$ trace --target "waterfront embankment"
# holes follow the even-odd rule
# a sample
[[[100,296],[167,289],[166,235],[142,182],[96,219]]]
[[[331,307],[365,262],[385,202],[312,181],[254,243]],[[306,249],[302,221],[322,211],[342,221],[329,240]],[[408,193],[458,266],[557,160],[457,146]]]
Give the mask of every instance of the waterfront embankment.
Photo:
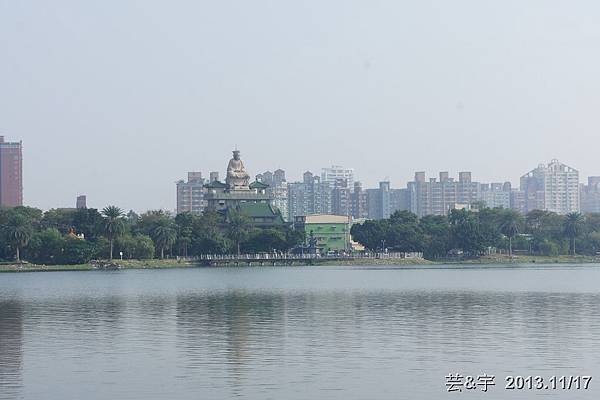
[[[421,258],[395,259],[387,259],[383,258],[334,260],[320,259],[314,259],[310,265],[315,266],[381,266],[458,265],[470,265],[483,264],[487,265],[526,264],[600,264],[600,257],[582,256],[528,256],[486,256],[469,259],[449,259],[432,261]],[[193,260],[159,259],[151,260],[115,260],[114,263],[121,269],[162,269],[202,267],[206,265]],[[96,269],[92,263],[72,265],[41,265],[26,263],[5,263],[0,265],[0,272],[41,272],[64,271],[91,271]],[[242,263],[238,265],[251,267],[262,265],[258,263]],[[274,267],[280,265],[275,263]]]

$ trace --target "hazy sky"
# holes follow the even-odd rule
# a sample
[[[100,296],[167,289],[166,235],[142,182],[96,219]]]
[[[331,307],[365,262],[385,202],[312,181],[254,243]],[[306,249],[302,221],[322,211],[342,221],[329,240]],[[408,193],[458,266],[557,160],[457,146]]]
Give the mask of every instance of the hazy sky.
[[[519,175],[555,157],[579,170],[583,179],[600,171],[600,3],[596,1],[375,1],[282,1],[58,1],[0,0],[0,133],[13,140],[23,140],[25,203],[44,208],[74,206],[76,194],[87,193],[89,206],[100,207],[113,203],[127,209],[175,208],[175,182],[190,170],[223,172],[236,143],[252,176],[267,169],[285,168],[289,180],[299,179],[305,169],[316,171],[333,163],[352,167],[368,188],[387,176],[395,187],[404,187],[416,170],[426,170],[430,177],[445,169],[455,176],[459,170],[472,170],[474,180],[518,182]]]

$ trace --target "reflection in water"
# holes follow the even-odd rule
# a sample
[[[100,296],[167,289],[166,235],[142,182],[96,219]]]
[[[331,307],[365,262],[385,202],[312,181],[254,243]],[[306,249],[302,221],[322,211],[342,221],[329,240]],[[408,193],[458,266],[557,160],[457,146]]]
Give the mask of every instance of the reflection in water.
[[[461,287],[417,285],[414,289],[364,281],[378,271],[335,271],[334,278],[317,270],[306,271],[317,276],[319,287],[308,281],[289,289],[271,269],[255,271],[264,282],[263,287],[239,280],[225,270],[172,271],[168,276],[150,273],[98,274],[92,290],[80,286],[90,275],[69,275],[77,284],[53,287],[33,274],[11,278],[10,286],[24,286],[15,294],[0,282],[0,398],[49,399],[76,398],[180,399],[213,398],[360,399],[435,398],[446,395],[444,376],[451,371],[466,374],[492,373],[498,376],[498,387],[485,395],[489,399],[511,398],[514,393],[503,390],[504,375],[600,375],[600,292],[584,291],[465,290],[463,283],[470,280],[476,289],[478,278],[464,272]],[[600,392],[593,387],[591,391],[569,392],[569,398],[596,398]],[[548,278],[559,283],[565,278],[546,272]],[[536,398],[535,392],[523,392],[521,398]],[[547,393],[547,397],[564,398],[564,393]],[[344,277],[349,290],[339,286],[339,278]],[[531,270],[533,279],[541,272]]]
[[[22,314],[22,305],[16,301],[3,301],[0,296],[0,394],[3,396],[16,398],[20,390],[22,383],[21,374],[23,354],[22,349],[23,333]]]
[[[225,367],[230,378],[228,383],[236,394],[242,394],[243,379],[249,367],[249,362],[265,349],[276,354],[281,351],[283,324],[284,296],[280,294],[256,293],[248,293],[241,290],[227,293],[196,295],[185,295],[177,297],[177,312],[178,344],[188,369],[204,369],[210,367]],[[269,359],[265,356],[262,361],[268,363]],[[213,362],[218,356],[218,363]]]

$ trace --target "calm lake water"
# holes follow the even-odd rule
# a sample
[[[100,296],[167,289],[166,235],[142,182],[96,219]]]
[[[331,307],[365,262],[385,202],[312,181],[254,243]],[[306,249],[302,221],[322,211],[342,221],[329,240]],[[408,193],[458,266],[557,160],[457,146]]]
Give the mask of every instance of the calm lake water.
[[[169,270],[0,274],[0,399],[345,399],[438,399],[442,398],[529,399],[537,398],[600,399],[600,266],[538,266],[517,268],[464,267],[418,269],[355,267],[298,267],[206,268]],[[505,375],[550,377],[592,375],[590,390],[505,390]],[[447,394],[445,377],[449,372],[476,376],[485,373],[495,375],[496,385],[483,394],[480,389]]]

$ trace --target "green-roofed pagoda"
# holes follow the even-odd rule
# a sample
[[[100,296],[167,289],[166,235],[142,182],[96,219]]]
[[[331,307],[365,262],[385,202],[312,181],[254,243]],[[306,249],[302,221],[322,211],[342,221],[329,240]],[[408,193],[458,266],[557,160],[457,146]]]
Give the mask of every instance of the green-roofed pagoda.
[[[207,201],[207,208],[215,210],[226,215],[233,210],[239,210],[251,218],[256,227],[263,226],[283,225],[285,223],[279,210],[272,205],[271,198],[267,191],[268,185],[259,181],[249,182],[250,176],[246,171],[244,163],[241,159],[239,150],[233,150],[233,158],[229,161],[227,169],[227,175],[225,183],[218,181],[213,181],[205,185],[207,191],[205,198]]]
[[[270,204],[264,203],[252,203],[244,202],[246,203],[241,203],[234,209],[247,216],[252,220],[253,226],[260,228],[261,227],[270,227],[287,225],[281,214],[281,213],[277,208]],[[233,211],[233,209],[228,209],[227,213]]]

